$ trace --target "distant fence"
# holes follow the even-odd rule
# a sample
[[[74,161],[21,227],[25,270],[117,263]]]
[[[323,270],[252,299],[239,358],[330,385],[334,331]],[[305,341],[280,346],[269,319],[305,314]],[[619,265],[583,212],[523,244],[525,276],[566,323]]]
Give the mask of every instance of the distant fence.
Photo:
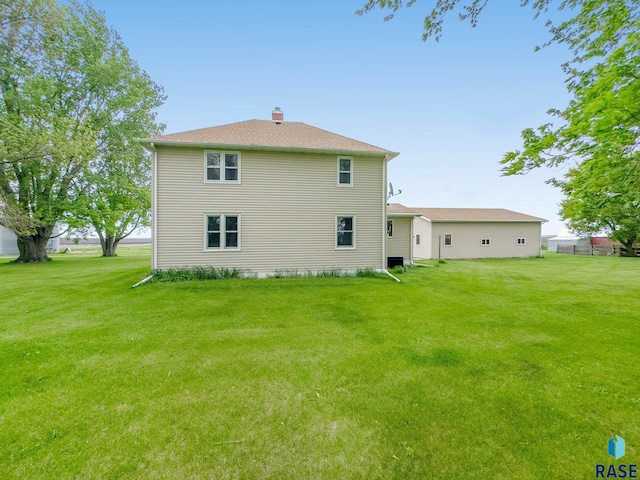
[[[625,247],[619,246],[586,245],[557,245],[557,253],[580,255],[613,255],[620,256],[626,251]],[[634,256],[640,256],[640,247],[632,249],[634,250]]]
[[[626,248],[622,246],[614,246],[614,255],[622,255],[626,252]],[[637,246],[633,248],[633,256],[640,256],[640,247]]]

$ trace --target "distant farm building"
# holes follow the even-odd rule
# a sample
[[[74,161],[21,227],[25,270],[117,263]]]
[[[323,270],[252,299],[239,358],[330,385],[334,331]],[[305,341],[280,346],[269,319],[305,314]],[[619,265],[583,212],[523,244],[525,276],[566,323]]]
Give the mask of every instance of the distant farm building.
[[[8,256],[17,255],[19,254],[16,235],[10,230],[4,227],[0,226],[0,255]],[[60,241],[59,237],[49,239],[47,246],[47,252],[52,253],[58,253],[60,246]],[[55,227],[53,235],[59,235],[59,228]]]
[[[548,239],[547,248],[548,251],[554,253],[560,253],[568,247],[585,248],[590,247],[591,243],[589,238],[581,238],[565,230],[557,236]]]

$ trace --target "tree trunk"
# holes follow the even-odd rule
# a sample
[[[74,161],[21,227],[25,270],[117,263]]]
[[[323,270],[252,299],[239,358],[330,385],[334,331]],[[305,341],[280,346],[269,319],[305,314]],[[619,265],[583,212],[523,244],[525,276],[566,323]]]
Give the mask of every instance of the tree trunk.
[[[17,236],[17,241],[19,252],[19,256],[16,262],[23,263],[32,263],[47,262],[49,259],[47,253],[47,244],[54,227],[38,227],[34,235],[26,235]]]
[[[621,241],[622,245],[623,243],[623,247],[621,250],[621,256],[628,257],[635,257],[634,246],[636,238],[635,237],[630,239],[626,239],[626,241]]]
[[[117,256],[115,252],[120,240],[120,238],[108,235],[104,236],[100,235],[100,240],[103,253],[102,256],[105,257],[112,257]]]

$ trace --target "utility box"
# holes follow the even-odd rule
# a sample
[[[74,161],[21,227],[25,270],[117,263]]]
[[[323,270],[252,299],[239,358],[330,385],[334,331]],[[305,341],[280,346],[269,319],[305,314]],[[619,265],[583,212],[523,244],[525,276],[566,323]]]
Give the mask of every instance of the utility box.
[[[392,268],[398,266],[403,266],[404,264],[404,257],[387,257],[387,268]]]

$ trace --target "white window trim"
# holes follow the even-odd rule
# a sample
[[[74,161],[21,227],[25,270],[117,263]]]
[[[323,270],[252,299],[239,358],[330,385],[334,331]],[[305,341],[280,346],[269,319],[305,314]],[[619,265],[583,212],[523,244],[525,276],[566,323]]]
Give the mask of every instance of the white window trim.
[[[347,156],[337,156],[337,187],[353,187],[354,179],[354,162],[353,157]],[[340,159],[346,159],[350,160],[350,183],[340,183],[340,174],[341,173],[340,166]]]
[[[223,183],[232,184],[241,184],[241,169],[242,159],[241,152],[237,151],[219,150],[205,150],[203,155],[204,161],[204,183],[210,183],[219,184]],[[207,175],[208,168],[207,163],[207,153],[217,153],[221,155],[220,170],[220,180],[208,180]],[[238,165],[237,169],[238,173],[238,177],[237,180],[225,180],[225,154],[234,154],[238,155]]]
[[[387,238],[394,238],[395,227],[394,220],[389,220],[388,218],[387,223],[391,223],[391,235],[388,234],[388,224],[387,227]]]
[[[450,233],[444,233],[442,238],[443,244],[443,246],[448,247],[452,247],[453,245],[453,235]],[[445,239],[447,235],[449,235],[451,239],[451,242],[448,246],[446,243],[446,239]]]
[[[518,237],[517,240],[517,246],[525,246],[526,244],[526,237]],[[522,240],[522,242],[519,241]]]
[[[491,246],[491,239],[489,238],[482,238],[481,241],[481,246],[486,247]]]
[[[241,251],[241,215],[233,213],[204,213],[204,252]],[[220,234],[220,247],[208,247],[208,216],[221,216],[220,227],[221,225]],[[228,216],[238,217],[237,218],[238,247],[226,247],[226,217]]]
[[[356,215],[345,214],[343,215],[336,215],[334,219],[334,230],[335,228],[334,237],[334,246],[335,250],[352,250],[356,249],[356,229],[357,231]],[[338,246],[338,226],[337,219],[342,217],[348,217],[352,218],[352,236],[353,244],[350,246]]]

